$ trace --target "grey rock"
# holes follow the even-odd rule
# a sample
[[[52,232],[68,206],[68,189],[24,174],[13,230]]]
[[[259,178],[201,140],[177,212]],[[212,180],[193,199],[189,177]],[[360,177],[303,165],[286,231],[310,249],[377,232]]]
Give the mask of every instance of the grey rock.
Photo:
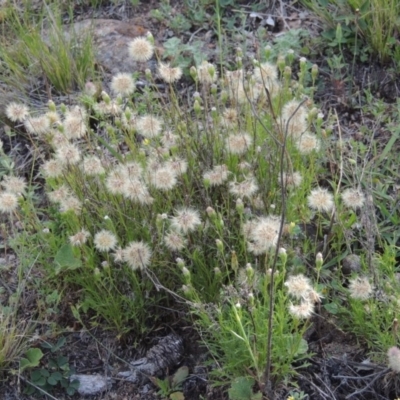
[[[353,273],[357,273],[361,271],[361,261],[360,257],[354,254],[350,254],[343,259],[342,264],[342,273],[345,275],[350,275]]]

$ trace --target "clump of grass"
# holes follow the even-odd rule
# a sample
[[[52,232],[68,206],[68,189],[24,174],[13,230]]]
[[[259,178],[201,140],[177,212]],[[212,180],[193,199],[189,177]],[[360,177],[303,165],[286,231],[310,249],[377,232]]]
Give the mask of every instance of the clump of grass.
[[[8,85],[24,92],[27,85],[32,83],[40,78],[44,78],[49,94],[52,88],[62,93],[70,93],[78,89],[82,89],[86,80],[95,78],[95,69],[94,50],[90,31],[78,38],[72,31],[67,35],[61,19],[61,10],[47,5],[38,13],[33,13],[28,9],[25,13],[20,13],[14,10],[5,23],[9,34],[3,36],[0,48],[1,72]]]
[[[95,85],[87,83],[80,105],[69,107],[50,103],[48,112],[38,116],[12,114],[15,106],[8,109],[9,119],[23,125],[32,141],[42,148],[44,161],[40,167],[48,203],[39,210],[31,198],[13,194],[17,201],[2,212],[22,225],[12,244],[17,252],[21,245],[34,255],[40,253],[35,266],[52,292],[77,294],[70,302],[76,316],[86,315],[92,322],[114,330],[120,335],[129,333],[144,334],[153,328],[164,311],[172,308],[190,310],[194,322],[217,362],[215,374],[219,379],[251,375],[263,391],[263,382],[291,378],[310,355],[303,334],[324,309],[334,315],[349,313],[349,322],[358,313],[364,313],[350,329],[371,343],[381,340],[387,346],[394,339],[379,327],[362,330],[366,311],[378,316],[381,300],[370,295],[377,287],[386,292],[379,265],[364,262],[362,271],[355,271],[349,283],[341,270],[342,253],[357,253],[369,260],[370,253],[358,246],[359,239],[349,234],[357,223],[365,224],[366,189],[363,179],[365,168],[349,177],[340,131],[338,139],[332,136],[326,120],[312,99],[319,69],[303,58],[299,59],[299,74],[294,78],[290,65],[294,60],[293,53],[280,55],[276,62],[268,58],[271,49],[267,49],[248,71],[244,69],[241,60],[221,77],[213,64],[205,62],[190,69],[197,90],[188,101],[180,97],[175,84],[182,74],[179,67],[160,63],[158,73],[166,84],[166,96],[160,96],[152,86],[137,94],[133,75],[117,75],[112,82],[112,94],[102,92],[99,97]],[[152,56],[152,36],[133,41],[130,47],[131,56],[143,60]],[[367,296],[354,296],[355,283],[374,281]],[[338,170],[326,169],[327,162],[339,165]],[[375,304],[365,310],[365,300]],[[145,77],[150,81],[154,78],[148,70]]]
[[[389,62],[393,56],[395,49],[395,35],[398,28],[398,20],[400,15],[399,8],[400,4],[398,0],[374,0],[366,2],[358,0],[349,1],[337,0],[324,1],[316,0],[303,0],[302,3],[313,11],[327,23],[329,28],[334,32],[338,24],[343,24],[346,34],[338,44],[347,44],[358,53],[360,53],[360,47],[357,38],[359,37],[361,41],[365,41],[369,48],[371,53],[375,54],[383,62]]]

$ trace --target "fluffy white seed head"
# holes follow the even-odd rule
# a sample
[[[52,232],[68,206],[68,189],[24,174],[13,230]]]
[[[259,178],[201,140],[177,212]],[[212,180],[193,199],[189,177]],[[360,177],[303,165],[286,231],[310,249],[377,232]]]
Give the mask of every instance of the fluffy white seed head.
[[[115,235],[111,232],[107,230],[102,230],[98,232],[97,232],[94,237],[94,244],[97,250],[106,252],[112,250],[116,247],[117,243],[117,239]]]
[[[1,185],[4,189],[7,192],[17,194],[22,193],[20,194],[24,193],[27,185],[26,181],[24,178],[13,176],[4,176]]]
[[[18,206],[18,198],[16,194],[8,192],[3,192],[1,193],[0,194],[0,212],[5,213],[10,213],[14,211],[15,211]]]
[[[173,83],[179,80],[182,76],[182,69],[178,67],[170,67],[169,63],[164,63],[160,62],[158,68],[158,72],[162,80],[163,80],[167,83]]]
[[[313,189],[308,197],[308,203],[309,207],[320,212],[328,212],[332,210],[334,206],[334,201],[333,194],[326,189],[322,188],[316,188],[318,189]]]
[[[154,53],[154,47],[148,38],[144,37],[138,37],[130,42],[128,50],[131,58],[135,61],[141,62],[145,62],[151,59]]]
[[[23,122],[29,115],[29,111],[28,107],[23,104],[14,102],[11,102],[11,103],[7,105],[5,112],[6,112],[6,116],[13,122]]]
[[[152,254],[150,249],[148,245],[141,241],[139,242],[132,242],[126,247],[122,250],[122,255],[123,261],[127,263],[133,270],[142,269],[146,268],[150,263]]]
[[[176,211],[175,216],[171,220],[171,227],[177,231],[185,234],[195,230],[197,226],[201,224],[201,220],[198,211],[191,208],[181,208]]]
[[[357,277],[351,280],[350,281],[349,286],[350,296],[355,299],[363,300],[367,300],[372,295],[373,291],[373,287],[370,283],[367,277]]]
[[[134,93],[136,86],[135,82],[131,75],[132,74],[124,73],[119,73],[113,77],[111,83],[111,90],[117,95],[124,96],[122,97],[127,97]]]
[[[350,188],[346,189],[342,192],[341,197],[343,201],[343,203],[346,207],[351,208],[355,210],[362,207],[364,205],[365,201],[365,197],[363,193],[359,190],[357,189]]]

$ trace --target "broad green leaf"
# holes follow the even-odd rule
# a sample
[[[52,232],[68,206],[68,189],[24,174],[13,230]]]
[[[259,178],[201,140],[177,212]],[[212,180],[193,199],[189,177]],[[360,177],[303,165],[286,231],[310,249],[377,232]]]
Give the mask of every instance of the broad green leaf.
[[[301,340],[295,355],[297,356],[302,355],[307,353],[308,349],[308,344],[306,340],[302,339]]]
[[[60,273],[62,269],[69,270],[73,270],[78,268],[82,265],[81,260],[75,257],[73,253],[73,248],[71,244],[67,243],[61,247],[55,257],[56,273]]]
[[[175,392],[169,395],[170,400],[185,400],[184,394],[181,392]]]
[[[43,356],[43,352],[38,348],[30,348],[25,354],[25,358],[21,358],[20,363],[20,367],[21,371],[27,368],[37,367],[39,365],[40,361]]]
[[[189,370],[187,366],[182,366],[176,371],[172,378],[172,387],[174,388],[181,384],[187,377],[189,373]]]
[[[335,303],[326,303],[328,304],[324,304],[324,308],[329,312],[334,315],[338,313],[339,311],[338,305]]]
[[[58,382],[53,376],[52,374],[47,380],[47,383],[53,386],[57,385]]]

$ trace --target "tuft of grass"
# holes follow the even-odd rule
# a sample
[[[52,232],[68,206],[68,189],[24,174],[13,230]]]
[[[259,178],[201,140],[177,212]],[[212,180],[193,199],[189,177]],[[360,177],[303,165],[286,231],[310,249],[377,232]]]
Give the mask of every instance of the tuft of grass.
[[[325,34],[325,38],[334,42],[337,25],[340,24],[344,31],[344,36],[341,43],[347,46],[356,53],[360,55],[361,47],[358,38],[366,43],[369,48],[371,54],[375,55],[384,63],[390,62],[396,47],[395,35],[399,28],[400,6],[399,0],[373,0],[366,2],[359,0],[346,1],[344,0],[302,0],[302,4],[309,8],[317,15],[328,25],[328,29]]]
[[[39,13],[34,14],[29,10],[19,14],[15,9],[6,21],[8,34],[3,36],[0,48],[1,70],[7,84],[23,92],[25,87],[40,78],[44,80],[50,94],[52,88],[62,93],[70,93],[78,89],[82,89],[86,81],[95,78],[95,64],[93,44],[90,32],[79,38],[72,33],[66,35],[61,16],[61,10],[54,6],[52,7],[46,5]]]

